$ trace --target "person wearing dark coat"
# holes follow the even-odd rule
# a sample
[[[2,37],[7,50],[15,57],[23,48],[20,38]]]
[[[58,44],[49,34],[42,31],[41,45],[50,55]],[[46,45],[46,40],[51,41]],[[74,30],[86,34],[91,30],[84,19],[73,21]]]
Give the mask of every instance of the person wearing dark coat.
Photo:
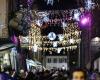
[[[0,80],[16,80],[13,78],[8,74],[4,72],[1,72],[0,75]]]
[[[34,72],[29,72],[25,80],[37,80],[36,77],[33,73]]]

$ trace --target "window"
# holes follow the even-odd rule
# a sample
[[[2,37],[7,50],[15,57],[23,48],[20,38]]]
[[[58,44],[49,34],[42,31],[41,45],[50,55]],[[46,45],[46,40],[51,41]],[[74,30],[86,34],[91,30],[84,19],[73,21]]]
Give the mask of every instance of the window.
[[[67,63],[67,58],[64,58],[64,62]]]
[[[59,58],[59,63],[63,63],[63,58]]]
[[[49,61],[46,62],[51,63],[51,58],[46,59]]]
[[[57,63],[57,58],[54,58],[53,61],[55,63]]]

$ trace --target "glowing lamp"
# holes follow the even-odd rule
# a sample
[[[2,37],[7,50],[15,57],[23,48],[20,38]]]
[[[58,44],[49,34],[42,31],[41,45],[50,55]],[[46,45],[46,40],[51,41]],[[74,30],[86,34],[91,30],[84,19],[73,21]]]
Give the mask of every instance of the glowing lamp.
[[[85,25],[89,23],[89,18],[87,17],[85,17],[81,19],[81,24]]]
[[[86,27],[84,26],[90,27],[92,24],[92,14],[90,12],[86,12],[80,16],[80,21],[79,22],[81,27]]]
[[[90,14],[83,15],[81,16],[80,21],[80,25],[83,26],[91,26],[91,14],[89,13]]]

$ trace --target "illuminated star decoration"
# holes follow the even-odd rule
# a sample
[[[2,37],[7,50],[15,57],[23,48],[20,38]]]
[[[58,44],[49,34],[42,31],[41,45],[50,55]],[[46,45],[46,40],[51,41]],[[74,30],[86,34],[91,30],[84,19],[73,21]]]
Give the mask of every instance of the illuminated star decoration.
[[[91,1],[93,0],[86,0],[85,3],[86,5],[86,9],[89,10],[93,8],[94,6],[96,4]]]
[[[47,0],[47,5],[51,4],[53,7],[54,1],[55,0]]]
[[[75,10],[74,13],[74,18],[73,16],[74,20],[79,21],[80,19],[79,20],[81,13],[77,10]]]

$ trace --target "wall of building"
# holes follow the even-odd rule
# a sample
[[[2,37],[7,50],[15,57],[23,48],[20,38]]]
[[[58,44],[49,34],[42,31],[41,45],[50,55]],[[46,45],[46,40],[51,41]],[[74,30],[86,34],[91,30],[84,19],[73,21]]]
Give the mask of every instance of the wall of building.
[[[46,68],[48,69],[57,68],[61,68],[59,69],[64,68],[67,70],[68,68],[68,63],[67,56],[46,56]],[[55,59],[57,60],[54,60]]]
[[[4,67],[6,67],[10,66],[10,50],[6,50],[4,51],[0,51],[0,67],[2,71]]]
[[[8,0],[0,0],[0,38],[7,38],[8,36],[8,30],[7,26],[8,20]]]
[[[100,59],[99,57],[96,61],[95,59],[94,66],[94,70],[97,69],[98,69],[99,73],[100,71]]]

